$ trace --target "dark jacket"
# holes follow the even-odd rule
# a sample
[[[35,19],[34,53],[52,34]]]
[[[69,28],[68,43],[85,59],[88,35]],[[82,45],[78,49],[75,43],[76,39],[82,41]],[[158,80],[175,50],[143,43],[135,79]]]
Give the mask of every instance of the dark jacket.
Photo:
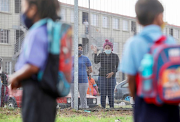
[[[116,72],[118,71],[119,58],[117,54],[112,53],[109,55],[104,54],[106,53],[100,53],[97,57],[97,54],[95,54],[94,59],[94,61],[96,64],[101,63],[101,66],[99,70],[99,76],[105,76],[109,73],[114,72],[114,75],[111,77],[115,77],[116,76]]]

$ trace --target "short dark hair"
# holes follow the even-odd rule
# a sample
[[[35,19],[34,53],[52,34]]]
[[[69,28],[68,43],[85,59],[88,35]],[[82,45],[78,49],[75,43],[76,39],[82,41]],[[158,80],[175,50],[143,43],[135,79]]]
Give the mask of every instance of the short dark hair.
[[[82,44],[78,44],[78,48],[79,46],[83,48],[83,45]]]
[[[152,24],[155,19],[159,14],[164,12],[164,8],[162,4],[157,0],[138,0],[135,6],[136,15],[138,20],[140,24],[145,26],[148,25]]]
[[[30,4],[28,5],[34,4],[36,5],[38,10],[36,11],[39,13],[37,13],[40,17],[41,19],[46,18],[50,18],[55,21],[55,20],[60,18],[58,17],[57,13],[60,8],[60,2],[59,4],[58,0],[25,0]]]

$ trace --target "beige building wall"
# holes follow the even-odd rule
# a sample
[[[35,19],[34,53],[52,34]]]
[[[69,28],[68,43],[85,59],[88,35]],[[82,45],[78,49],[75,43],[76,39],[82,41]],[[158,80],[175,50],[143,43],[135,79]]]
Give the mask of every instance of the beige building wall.
[[[9,37],[8,41],[10,42],[6,43],[1,43],[0,41],[0,57],[3,58],[3,71],[11,74],[14,70],[14,64],[15,62],[12,57],[13,57],[14,53],[14,45],[16,41],[16,37],[15,33],[17,28],[17,30],[19,29],[20,21],[20,14],[15,14],[15,0],[9,0],[9,12],[4,12],[0,11],[0,31],[3,30],[8,30],[8,39]]]

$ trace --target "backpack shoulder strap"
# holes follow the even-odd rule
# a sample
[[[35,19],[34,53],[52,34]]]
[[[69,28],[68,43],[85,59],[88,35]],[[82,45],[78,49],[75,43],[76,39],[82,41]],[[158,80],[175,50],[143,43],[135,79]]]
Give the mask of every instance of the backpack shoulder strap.
[[[158,40],[154,41],[150,36],[146,35],[142,35],[142,36],[148,43],[152,43],[152,45],[150,47],[148,52],[151,53],[153,48],[159,45],[164,44],[165,44],[165,42],[167,38],[165,35],[162,35]]]
[[[162,35],[159,39],[154,42],[154,44],[160,44],[164,43],[167,37],[164,35]],[[145,40],[149,42],[153,42],[154,41],[150,36],[146,35],[142,35],[142,36]]]

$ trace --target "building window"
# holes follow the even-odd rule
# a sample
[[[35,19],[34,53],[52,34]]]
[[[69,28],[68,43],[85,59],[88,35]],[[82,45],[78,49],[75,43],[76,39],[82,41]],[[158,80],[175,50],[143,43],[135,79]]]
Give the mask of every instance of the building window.
[[[169,29],[171,37],[172,35],[173,37],[173,29]]]
[[[135,21],[131,21],[131,31],[136,33],[136,22]]]
[[[12,63],[10,62],[5,62],[5,71],[9,76],[12,72]]]
[[[129,27],[129,25],[128,20],[123,20],[123,31],[128,31]]]
[[[9,43],[9,35],[8,37],[9,33],[8,30],[0,29],[0,43]]]
[[[71,10],[70,14],[71,16],[70,22],[73,23],[74,23],[74,10]]]
[[[119,19],[115,18],[114,17],[112,22],[114,23],[112,23],[113,27],[113,29],[119,29]]]
[[[64,21],[66,21],[66,9],[62,8],[61,10],[60,17],[61,15],[61,20]]]
[[[84,12],[82,14],[82,23],[86,22],[85,21],[89,22],[89,20],[88,13]]]
[[[9,12],[9,0],[0,0],[0,11],[5,12]]]
[[[15,0],[15,13],[20,13],[21,11],[21,0]]]
[[[98,16],[95,14],[91,14],[91,25],[96,26],[98,26]]]
[[[174,30],[174,38],[179,39],[179,30],[175,29]]]
[[[108,17],[106,16],[104,16],[103,15],[102,20],[103,25],[101,25],[105,28],[108,28]]]

